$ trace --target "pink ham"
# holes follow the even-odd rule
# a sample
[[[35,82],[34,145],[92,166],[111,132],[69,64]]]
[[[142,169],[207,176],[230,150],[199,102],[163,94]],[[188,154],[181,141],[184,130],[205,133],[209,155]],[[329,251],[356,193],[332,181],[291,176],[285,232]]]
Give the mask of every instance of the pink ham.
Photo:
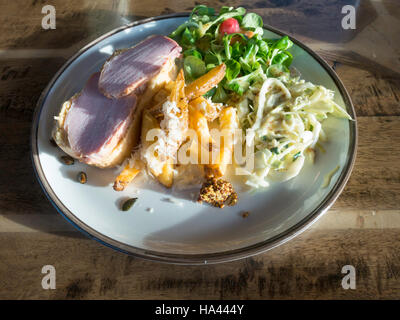
[[[70,101],[71,105],[64,123],[64,128],[71,151],[82,161],[90,164],[101,165],[101,161],[111,153],[125,135],[132,121],[132,116],[136,107],[137,99],[135,95],[131,95],[118,99],[110,99],[104,96],[98,89],[98,82],[100,73],[96,73],[91,76],[86,85],[79,95],[74,96]]]
[[[141,89],[151,79],[156,76],[169,61],[178,57],[182,48],[173,40],[164,36],[156,35],[148,38],[131,48],[122,51],[114,55],[104,64],[99,81],[99,88],[102,93],[108,97],[113,98],[119,98]]]

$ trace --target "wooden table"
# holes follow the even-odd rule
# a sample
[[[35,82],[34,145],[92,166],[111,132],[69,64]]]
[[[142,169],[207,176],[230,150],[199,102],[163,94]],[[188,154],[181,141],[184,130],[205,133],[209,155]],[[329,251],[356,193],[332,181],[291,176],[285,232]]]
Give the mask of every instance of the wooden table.
[[[34,175],[29,154],[31,119],[35,104],[41,92],[60,66],[82,46],[113,28],[141,18],[175,12],[188,11],[199,2],[190,0],[68,1],[15,0],[0,2],[0,277],[0,298],[30,299],[35,298],[55,299],[64,298],[148,298],[212,299],[333,298],[400,298],[400,7],[397,0],[374,0],[352,1],[357,8],[357,26],[355,30],[341,29],[343,1],[291,0],[236,1],[210,0],[203,3],[216,7],[223,5],[243,6],[261,15],[265,22],[303,41],[327,60],[336,71],[351,95],[358,116],[359,136],[358,157],[351,177],[344,191],[329,212],[307,231],[282,246],[255,257],[225,264],[201,266],[175,266],[145,261],[116,252],[82,236],[60,216],[45,197]],[[57,290],[43,290],[41,268],[48,264],[57,267]],[[56,9],[56,30],[41,29],[42,7],[50,2]],[[356,290],[343,290],[341,268],[348,264],[356,267]]]

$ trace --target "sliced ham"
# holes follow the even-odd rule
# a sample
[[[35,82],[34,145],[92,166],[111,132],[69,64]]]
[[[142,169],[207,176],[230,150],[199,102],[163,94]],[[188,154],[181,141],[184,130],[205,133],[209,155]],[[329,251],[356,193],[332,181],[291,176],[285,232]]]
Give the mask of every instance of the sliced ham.
[[[168,65],[172,61],[179,56],[182,49],[175,41],[167,37],[159,35],[155,35],[148,38],[131,48],[120,51],[114,54],[104,65],[101,71],[99,82],[99,88],[102,93],[108,97],[113,98],[119,98],[127,95],[133,92],[137,93],[143,91],[149,81],[160,73],[164,67]]]
[[[56,118],[56,124],[53,130],[53,137],[60,148],[73,157],[88,164],[104,168],[119,165],[129,156],[137,144],[140,130],[141,113],[155,94],[167,83],[176,78],[176,71],[175,58],[180,55],[181,48],[175,41],[163,36],[153,36],[146,39],[134,47],[115,53],[104,65],[101,71],[91,76],[83,90],[64,103],[59,114]]]
[[[74,156],[78,158],[83,162],[100,166],[107,166],[108,162],[116,160],[111,154],[125,136],[130,127],[137,104],[137,99],[135,95],[126,96],[119,99],[110,99],[104,96],[98,89],[98,82],[100,73],[95,73],[90,78],[81,93],[75,96],[69,100],[68,110],[63,125],[64,133],[66,136],[70,151]]]

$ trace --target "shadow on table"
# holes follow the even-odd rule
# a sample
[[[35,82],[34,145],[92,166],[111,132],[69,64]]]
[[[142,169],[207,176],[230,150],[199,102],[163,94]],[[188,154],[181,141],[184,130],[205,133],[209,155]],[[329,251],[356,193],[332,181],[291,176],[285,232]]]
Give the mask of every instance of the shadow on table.
[[[351,40],[368,25],[374,21],[377,17],[377,13],[370,0],[342,0],[330,1],[308,0],[265,0],[243,5],[250,10],[254,10],[262,16],[264,23],[286,32],[295,36],[305,37],[325,42],[334,43],[344,43]],[[342,8],[347,5],[352,5],[356,11],[356,29],[343,30],[342,26],[342,20],[348,12],[342,14]]]
[[[43,29],[41,25],[41,20],[37,20],[37,25],[32,26],[24,37],[19,37],[14,40],[8,40],[4,43],[0,43],[0,47],[10,49],[61,49],[76,48],[76,50],[105,33],[113,29],[131,22],[145,18],[144,16],[130,15],[122,15],[117,11],[97,10],[75,11],[71,10],[67,13],[62,15],[57,12],[56,19],[56,29]]]
[[[57,16],[57,30],[43,30],[40,25],[33,27],[34,31],[23,37],[19,37],[12,43],[8,40],[0,45],[8,53],[7,57],[0,57],[2,87],[0,91],[0,198],[0,213],[8,220],[14,222],[22,227],[7,225],[10,229],[27,230],[32,229],[44,232],[57,234],[61,232],[73,237],[85,237],[61,217],[45,196],[35,176],[30,155],[31,118],[38,98],[50,80],[65,61],[64,54],[72,54],[82,46],[98,36],[119,26],[144,17],[131,16],[122,16],[115,12],[99,10],[88,11]],[[35,56],[37,49],[67,49],[72,49],[63,53],[49,51],[49,56]],[[13,49],[23,49],[32,50],[32,54],[23,57],[10,55]],[[73,178],[74,172],[70,172],[67,178]]]

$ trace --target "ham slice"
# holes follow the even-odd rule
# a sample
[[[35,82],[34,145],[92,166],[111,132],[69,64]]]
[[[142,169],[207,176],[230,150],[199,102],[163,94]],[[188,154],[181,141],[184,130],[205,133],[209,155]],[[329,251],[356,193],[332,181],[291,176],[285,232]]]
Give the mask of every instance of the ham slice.
[[[101,71],[91,76],[83,90],[64,103],[58,116],[53,132],[53,137],[58,146],[68,154],[82,162],[104,168],[119,165],[130,155],[133,149],[137,144],[140,131],[141,113],[155,94],[167,83],[176,78],[176,71],[175,58],[179,56],[182,49],[175,41],[163,36],[156,35],[146,39],[134,47],[116,52],[104,65]]]
[[[126,96],[119,99],[110,99],[104,96],[98,89],[98,81],[101,73],[95,73],[90,78],[81,93],[75,96],[69,100],[69,109],[63,124],[63,128],[66,135],[70,151],[83,162],[100,166],[107,163],[107,159],[127,133],[131,124],[133,116],[137,103],[137,99],[135,95]]]
[[[155,35],[148,38],[131,48],[119,51],[112,56],[104,65],[102,69],[98,85],[101,92],[106,96],[110,98],[120,98],[133,92],[137,93],[143,91],[148,81],[158,75],[167,64],[179,56],[182,49],[175,41],[167,37],[159,35]]]

